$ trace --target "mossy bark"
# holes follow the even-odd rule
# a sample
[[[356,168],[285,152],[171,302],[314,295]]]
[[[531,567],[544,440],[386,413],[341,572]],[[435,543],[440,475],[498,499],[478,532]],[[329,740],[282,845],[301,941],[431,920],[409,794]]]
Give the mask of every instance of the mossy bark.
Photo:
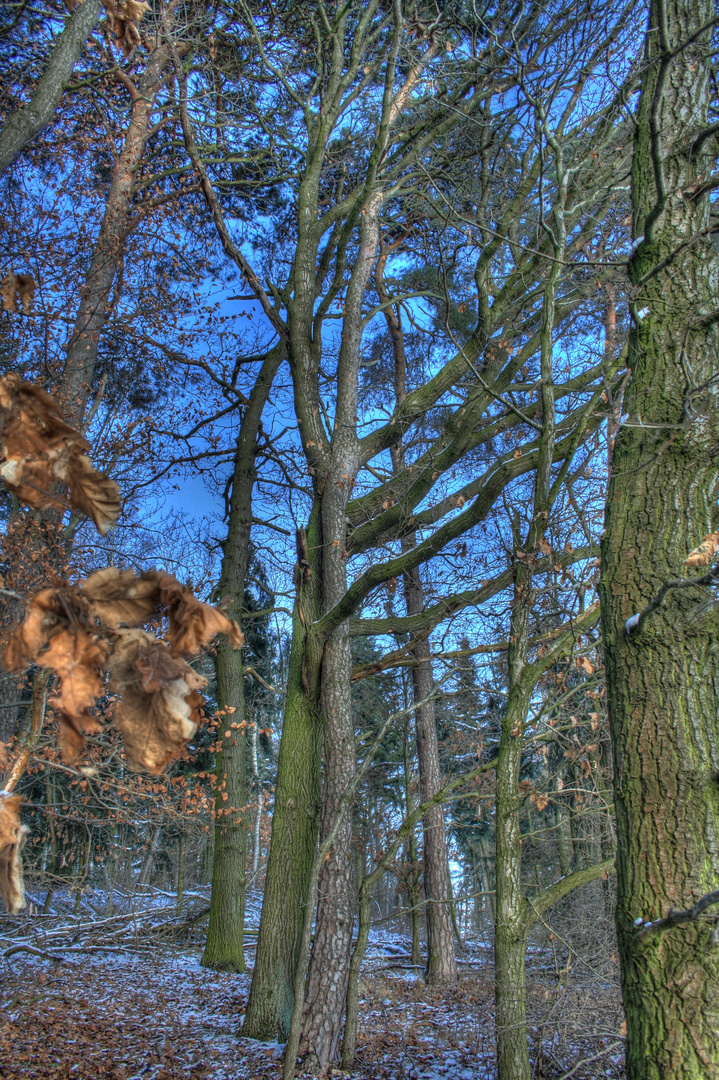
[[[218,751],[216,769],[214,851],[209,926],[202,964],[215,969],[236,972],[244,971],[243,929],[245,905],[245,869],[248,841],[248,802],[246,727],[242,656],[222,636],[217,645],[215,664],[220,725],[217,731]],[[252,518],[252,494],[256,477],[255,462],[256,443],[263,410],[278,368],[285,354],[284,342],[279,342],[264,358],[241,423],[235,455],[227,537],[223,546],[223,563],[218,589],[221,601],[232,619],[241,619]]]
[[[639,110],[632,181],[635,252],[630,264],[634,319],[629,346],[631,376],[624,407],[629,420],[620,427],[614,447],[602,556],[602,613],[615,767],[618,893],[617,920],[627,1027],[627,1074],[630,1080],[713,1080],[719,1077],[719,951],[710,944],[710,926],[702,920],[638,938],[634,922],[666,916],[671,908],[686,908],[716,885],[719,874],[719,814],[717,700],[719,669],[715,631],[701,605],[708,597],[700,588],[673,591],[638,634],[627,634],[624,620],[643,609],[664,582],[697,573],[682,567],[687,554],[716,526],[718,420],[713,383],[717,373],[716,313],[719,299],[716,256],[705,232],[709,223],[709,204],[699,185],[711,172],[710,142],[694,143],[707,119],[710,66],[709,35],[699,30],[714,14],[709,0],[653,0]]]
[[[308,884],[319,823],[320,795],[321,725],[318,695],[320,650],[307,631],[317,615],[318,560],[319,556],[317,514],[312,515],[306,536],[299,536],[296,576],[297,598],[295,603],[287,692],[279,754],[270,845],[253,980],[243,1030],[244,1037],[268,1040],[287,1039],[294,1003],[294,978],[304,918]]]

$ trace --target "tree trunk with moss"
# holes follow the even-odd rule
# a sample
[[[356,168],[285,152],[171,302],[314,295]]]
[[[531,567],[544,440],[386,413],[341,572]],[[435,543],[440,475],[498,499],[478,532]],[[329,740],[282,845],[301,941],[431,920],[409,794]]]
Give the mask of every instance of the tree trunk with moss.
[[[298,557],[295,569],[296,596],[286,698],[278,761],[271,838],[253,978],[242,1033],[246,1037],[264,1040],[287,1039],[294,1003],[294,976],[298,959],[310,873],[319,822],[321,734],[318,694],[320,651],[314,644],[307,630],[318,615],[319,548],[316,515],[311,517],[307,533],[298,534]]]
[[[707,234],[711,207],[703,183],[710,177],[716,153],[715,133],[706,130],[711,76],[710,32],[700,30],[716,12],[709,0],[652,0],[637,125],[632,180],[634,252],[629,265],[633,320],[629,344],[631,378],[623,405],[629,421],[620,427],[614,447],[602,556],[602,609],[615,773],[618,891],[617,918],[627,1030],[627,1075],[632,1080],[715,1080],[719,1075],[719,952],[710,942],[710,924],[698,920],[638,937],[634,921],[659,919],[673,908],[685,909],[716,886],[719,878],[719,807],[717,719],[718,664],[715,623],[706,609],[707,591],[699,588],[670,589],[662,606],[630,633],[624,621],[644,608],[664,583],[698,575],[682,563],[717,523],[717,444],[719,429],[716,404],[718,279],[716,254]]]
[[[242,655],[222,636],[216,649],[215,664],[220,722],[217,732],[218,749],[216,766],[214,852],[209,926],[202,964],[215,969],[236,972],[244,971],[243,929],[245,904],[245,867],[247,851],[248,795],[246,752],[246,729]],[[223,562],[218,590],[220,598],[230,617],[240,621],[241,617],[252,519],[252,494],[256,476],[255,467],[256,444],[263,410],[278,368],[285,354],[284,342],[279,342],[264,358],[241,423],[235,457],[227,537],[223,546]]]

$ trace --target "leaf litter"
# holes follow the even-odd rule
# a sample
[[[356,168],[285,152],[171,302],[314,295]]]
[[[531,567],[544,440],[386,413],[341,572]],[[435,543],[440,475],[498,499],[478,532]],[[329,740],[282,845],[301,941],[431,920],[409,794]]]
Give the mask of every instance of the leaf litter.
[[[58,949],[61,962],[22,952],[8,956],[0,969],[0,1080],[257,1080],[280,1080],[282,1045],[242,1039],[240,1025],[249,994],[250,976],[214,972],[200,967],[199,939],[184,945],[144,947],[138,937],[135,951],[122,950],[108,954]],[[495,1080],[491,949],[486,946],[468,950],[470,968],[453,987],[428,988],[407,962],[409,944],[401,934],[373,933],[361,979],[356,1066],[345,1080]],[[609,1048],[600,1061],[580,1066],[573,1075],[579,1080],[623,1077],[621,1053],[611,1053],[612,1037],[587,1042],[578,1030],[573,1039],[562,1036],[563,1053],[555,1059],[547,1051],[542,1060],[542,1078],[552,1080],[605,1045]],[[532,978],[528,995],[531,1014],[546,1005],[547,984]],[[529,956],[540,962],[545,950],[537,949]],[[251,961],[254,938],[247,938]]]

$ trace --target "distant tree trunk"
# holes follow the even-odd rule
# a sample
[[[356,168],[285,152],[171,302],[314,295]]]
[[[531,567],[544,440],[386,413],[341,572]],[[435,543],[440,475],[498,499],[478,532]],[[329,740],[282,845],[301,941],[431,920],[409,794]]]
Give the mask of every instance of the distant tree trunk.
[[[252,853],[252,874],[253,878],[257,875],[259,863],[261,822],[263,809],[263,790],[258,767],[258,730],[256,722],[251,728],[251,768],[253,780],[253,788],[256,800],[253,828]]]
[[[437,804],[423,818],[423,876],[427,918],[428,948],[426,979],[431,986],[455,981],[458,975],[454,949],[452,909],[452,895],[443,806]],[[434,702],[425,700],[431,695],[434,686],[429,643],[426,639],[418,642],[413,651],[418,663],[412,669],[415,700],[426,702],[415,710],[420,802],[428,801],[442,786]],[[424,608],[424,597],[419,572],[415,570],[405,576],[405,596],[408,615],[420,614]]]
[[[52,120],[75,64],[82,52],[99,16],[103,0],[83,0],[66,19],[64,27],[56,42],[45,70],[33,94],[29,103],[10,115],[0,134],[0,176],[4,173],[25,148]]]
[[[176,901],[176,913],[178,917],[181,915],[182,909],[184,885],[184,834],[179,832],[177,840],[177,878]]]
[[[719,1075],[719,951],[710,941],[710,926],[702,919],[638,938],[634,920],[653,920],[691,905],[719,881],[719,805],[717,724],[719,672],[715,619],[706,608],[706,589],[670,590],[664,603],[635,633],[627,633],[624,620],[642,610],[665,582],[698,575],[682,561],[717,525],[717,448],[719,429],[715,390],[717,377],[719,286],[716,254],[709,237],[711,204],[705,183],[713,174],[716,152],[715,125],[706,126],[713,79],[711,30],[702,30],[717,12],[710,0],[652,0],[635,140],[632,188],[635,249],[629,265],[634,318],[629,341],[630,379],[623,404],[630,421],[620,427],[615,442],[602,548],[602,610],[615,776],[618,892],[617,919],[627,1031],[627,1074],[630,1080],[715,1080]]]
[[[162,833],[162,826],[156,825],[152,831],[152,835],[150,841],[140,872],[137,883],[143,886],[148,884],[151,876],[155,858],[159,845]]]
[[[443,808],[438,804],[430,810],[423,821],[423,882],[426,902],[427,938],[427,982],[431,985],[453,982],[458,977],[453,938],[453,915],[451,907],[451,885]],[[429,700],[434,684],[428,639],[424,638],[416,643],[413,654],[417,662],[412,671],[415,701],[425,701],[415,712],[420,802],[428,801],[440,788],[442,783],[434,702]],[[400,310],[389,304],[384,282],[384,270],[389,253],[404,241],[406,233],[399,240],[382,248],[375,270],[375,281],[379,297],[385,305],[384,313],[394,352],[394,377],[395,407],[399,409],[406,397],[406,352]],[[419,569],[415,568],[404,576],[404,593],[407,615],[418,615],[424,610],[424,595]],[[398,475],[405,467],[404,448],[400,442],[391,448],[392,471]],[[402,542],[402,550],[408,550],[417,543],[413,534]]]
[[[239,972],[245,969],[243,944],[248,800],[243,659],[223,636],[217,644],[215,663],[220,724],[217,731],[218,750],[216,772],[213,873],[207,940],[201,964],[214,969]],[[220,599],[231,618],[241,621],[252,518],[252,495],[256,477],[255,462],[256,445],[263,410],[278,368],[285,355],[285,342],[279,342],[265,357],[243,416],[236,446],[227,536],[223,546],[222,568],[218,588]]]
[[[421,961],[421,926],[420,893],[419,885],[420,875],[416,833],[414,829],[409,833],[406,845],[406,856],[409,864],[408,885],[408,897],[411,910],[412,954],[412,965],[419,965]],[[409,816],[414,807],[411,788],[411,774],[410,763],[411,759],[409,733],[409,719],[405,722],[404,741],[404,776],[405,816]]]

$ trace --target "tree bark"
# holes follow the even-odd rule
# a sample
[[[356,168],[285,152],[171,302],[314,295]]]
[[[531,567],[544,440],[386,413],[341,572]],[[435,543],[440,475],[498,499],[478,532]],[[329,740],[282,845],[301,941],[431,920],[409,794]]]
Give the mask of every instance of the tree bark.
[[[81,425],[96,366],[99,340],[108,318],[111,304],[110,295],[121,261],[128,233],[136,172],[143,156],[156,96],[162,85],[172,60],[169,46],[159,44],[152,52],[132,94],[132,103],[123,147],[115,163],[112,180],[101,225],[83,288],[79,307],[67,349],[67,355],[58,390],[66,420],[77,427]],[[90,0],[86,0],[76,10],[81,11]]]
[[[243,931],[245,904],[245,868],[247,849],[248,790],[246,756],[246,727],[242,657],[223,636],[218,643],[215,659],[218,705],[221,720],[217,733],[218,749],[216,773],[213,872],[208,933],[202,964],[215,969],[236,972],[244,971]],[[231,618],[241,621],[252,519],[252,496],[256,478],[255,455],[262,414],[276,373],[285,355],[285,345],[282,340],[265,356],[243,416],[236,446],[227,536],[223,546],[222,568],[218,588],[220,599]]]
[[[321,650],[307,630],[318,614],[319,554],[317,515],[315,511],[305,534],[298,536],[298,559],[295,571],[296,592],[287,691],[278,761],[271,837],[252,985],[242,1032],[246,1038],[287,1040],[294,1004],[294,976],[298,960],[308,885],[319,821],[320,795],[321,720],[318,691]]]
[[[82,52],[99,16],[103,0],[83,0],[66,20],[65,25],[55,44],[47,66],[28,104],[11,114],[0,134],[0,176],[4,173],[25,148],[52,120],[75,64]]]
[[[615,775],[618,889],[617,922],[627,1027],[627,1076],[631,1080],[715,1080],[719,1075],[719,951],[711,946],[707,922],[695,921],[637,938],[635,919],[654,920],[690,905],[715,887],[719,873],[719,786],[715,780],[719,759],[716,726],[719,674],[715,625],[702,607],[708,596],[699,588],[671,592],[638,633],[626,632],[625,619],[642,610],[665,582],[697,573],[681,566],[687,555],[716,525],[718,422],[713,386],[717,370],[716,314],[719,303],[716,255],[707,236],[710,206],[702,184],[712,174],[714,140],[697,140],[707,122],[711,65],[710,32],[700,30],[715,13],[710,0],[652,0],[638,116],[632,179],[634,253],[629,265],[634,321],[629,340],[630,380],[623,405],[630,421],[619,428],[614,447],[602,555],[602,611]]]
[[[457,969],[454,946],[452,912],[452,894],[443,806],[435,805],[423,819],[423,877],[427,916],[428,944],[426,978],[428,985],[439,985],[456,981]],[[426,701],[415,712],[419,778],[420,802],[427,802],[442,786],[434,702],[425,700],[431,695],[434,684],[431,665],[429,641],[425,638],[417,643],[413,652],[418,662],[412,670],[415,701]],[[424,610],[423,591],[418,569],[406,574],[404,588],[408,616],[419,614]]]

